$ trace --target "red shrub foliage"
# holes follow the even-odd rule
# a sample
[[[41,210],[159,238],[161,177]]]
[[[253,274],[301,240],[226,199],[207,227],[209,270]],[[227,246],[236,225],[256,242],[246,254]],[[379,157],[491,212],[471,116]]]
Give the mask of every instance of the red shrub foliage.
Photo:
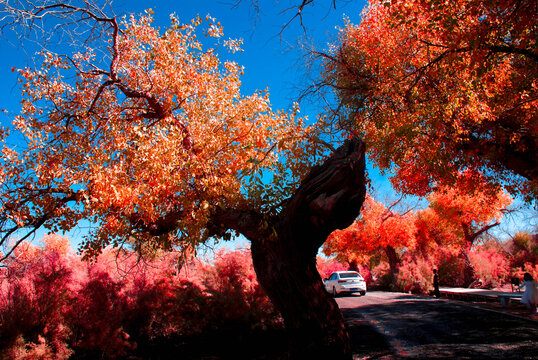
[[[463,270],[465,266],[464,260],[460,257],[460,249],[451,247],[436,246],[432,252],[434,256],[433,262],[438,270],[440,286],[455,287],[462,287],[464,284],[464,279]]]
[[[374,282],[373,274],[370,271],[366,266],[359,265],[358,268],[358,272],[362,275],[365,280],[367,284],[367,286],[371,286]]]
[[[230,252],[221,251],[216,254],[216,259],[213,266],[207,267],[203,273],[203,283],[205,290],[209,295],[210,307],[209,317],[213,326],[222,330],[239,323],[247,325],[253,328],[266,328],[274,325],[278,318],[268,298],[263,291],[257,280],[252,263],[250,252],[242,249]]]
[[[15,255],[6,263],[7,271],[3,273],[0,282],[1,286],[0,305],[0,354],[4,348],[7,358],[50,359],[67,359],[72,352],[68,345],[70,330],[65,324],[66,320],[65,314],[72,300],[72,295],[69,288],[69,283],[71,279],[70,258],[67,254],[62,255],[62,250],[46,238],[44,249],[26,245],[20,248]]]
[[[329,259],[319,256],[317,258],[317,269],[322,279],[328,278],[333,272],[338,271],[349,270],[349,264],[345,263],[341,263],[333,259]]]
[[[531,234],[527,232],[518,232],[504,245],[508,253],[511,254],[510,261],[510,265],[514,270],[514,272],[522,271],[526,268],[534,268],[533,264],[538,264],[538,234]]]
[[[134,254],[126,251],[118,254],[106,251],[92,263],[86,262],[72,252],[68,239],[54,235],[44,238],[44,246],[24,245],[17,250],[16,256],[5,262],[5,267],[0,274],[0,359],[68,359],[74,352],[77,357],[110,359],[127,357],[167,341],[182,343],[176,340],[216,331],[246,334],[257,329],[275,328],[281,325],[281,319],[257,282],[248,251],[218,252],[214,261],[207,263],[194,259],[180,270],[178,266],[177,254],[171,253],[162,255],[150,261],[144,261]]]
[[[433,269],[435,268],[430,259],[425,259],[421,257],[416,257],[406,256],[400,266],[397,281],[397,285],[401,291],[419,294],[424,294],[429,292],[433,287]]]
[[[482,287],[488,288],[492,288],[500,286],[506,281],[510,274],[509,259],[496,247],[487,245],[479,247],[470,253],[470,259],[474,267],[477,278],[480,279]]]
[[[381,289],[390,289],[392,284],[390,273],[390,267],[388,262],[382,261],[377,264],[377,265],[373,267],[371,271],[371,275],[374,280],[375,286]]]

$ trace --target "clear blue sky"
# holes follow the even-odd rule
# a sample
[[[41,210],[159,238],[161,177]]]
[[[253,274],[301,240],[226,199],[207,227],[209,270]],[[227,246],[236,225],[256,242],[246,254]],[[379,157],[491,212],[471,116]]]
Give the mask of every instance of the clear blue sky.
[[[186,22],[198,15],[205,17],[208,13],[222,23],[224,30],[224,38],[240,38],[244,40],[243,48],[245,52],[232,56],[234,60],[245,67],[242,94],[249,94],[255,91],[268,89],[274,109],[288,109],[298,95],[298,90],[306,86],[306,69],[299,46],[308,35],[308,42],[323,50],[327,49],[329,43],[335,40],[338,32],[337,28],[343,26],[345,15],[353,22],[359,22],[360,14],[366,1],[336,1],[337,9],[332,8],[332,1],[316,1],[315,6],[306,8],[303,14],[303,22],[306,29],[306,35],[297,18],[283,30],[283,26],[295,15],[295,10],[284,11],[299,2],[294,0],[272,1],[259,1],[259,13],[253,8],[251,0],[244,0],[238,4],[233,0],[189,1],[139,1],[116,0],[113,5],[116,15],[127,13],[139,14],[149,7],[153,9],[157,25],[166,28],[169,24],[169,14],[176,13],[180,21]],[[8,111],[11,115],[0,117],[4,126],[19,109],[19,91],[16,85],[16,74],[11,72],[12,67],[25,67],[28,62],[28,56],[19,48],[9,43],[4,36],[0,40],[0,75],[2,79],[0,86],[0,108]],[[377,198],[382,201],[386,198],[395,196],[388,181],[369,165],[368,169]],[[313,103],[301,103],[301,114],[315,120],[320,109]],[[71,234],[75,241],[84,231],[79,230]],[[232,55],[222,53],[226,58]]]

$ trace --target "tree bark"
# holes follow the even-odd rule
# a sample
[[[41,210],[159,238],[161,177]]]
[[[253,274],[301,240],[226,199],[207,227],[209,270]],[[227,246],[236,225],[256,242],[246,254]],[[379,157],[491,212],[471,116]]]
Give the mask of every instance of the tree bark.
[[[460,258],[464,261],[463,277],[464,282],[463,286],[467,288],[471,287],[471,285],[475,282],[476,278],[476,272],[474,267],[471,261],[469,256],[470,248],[469,248],[465,246],[465,247],[461,249],[460,254]]]
[[[250,211],[234,211],[222,210],[215,213],[213,219],[218,228],[209,230],[217,234],[219,229],[231,228],[240,232],[251,241],[253,263],[259,282],[274,305],[281,313],[290,336],[291,359],[351,359],[351,349],[348,335],[343,317],[334,299],[325,291],[323,282],[316,268],[316,257],[318,250],[332,231],[348,227],[358,215],[365,197],[365,171],[364,144],[359,138],[347,141],[329,158],[320,166],[314,167],[288,201],[279,216],[269,217]]]
[[[476,239],[481,235],[486,232],[490,229],[499,225],[501,223],[498,221],[494,221],[496,222],[484,226],[478,230],[474,230],[471,224],[467,224],[463,223],[462,227],[464,235],[464,244],[460,252],[460,257],[464,262],[464,269],[463,273],[464,277],[464,287],[471,287],[476,280],[480,280],[476,276],[476,271],[470,259],[469,255],[471,251],[473,245]]]
[[[397,287],[397,283],[396,283],[399,270],[400,260],[398,255],[396,251],[392,246],[388,245],[384,250],[388,260],[389,264],[391,280],[391,283],[394,289],[398,288]]]

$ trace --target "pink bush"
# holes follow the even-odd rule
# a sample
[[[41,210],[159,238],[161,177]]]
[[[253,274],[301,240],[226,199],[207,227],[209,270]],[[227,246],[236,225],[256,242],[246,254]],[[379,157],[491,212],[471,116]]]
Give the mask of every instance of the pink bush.
[[[390,267],[387,262],[381,261],[380,263],[373,267],[371,271],[371,275],[373,279],[376,286],[382,289],[387,289],[391,288],[392,284],[390,273]]]
[[[210,315],[213,325],[222,329],[238,323],[248,324],[253,328],[264,328],[274,325],[280,321],[269,299],[263,291],[257,280],[252,263],[250,251],[246,250],[237,250],[235,251],[221,251],[217,253],[214,263],[204,271],[202,280],[205,290],[210,296]]]
[[[349,269],[349,264],[344,264],[332,259],[328,259],[323,257],[317,256],[317,269],[322,279],[328,278],[333,272],[338,271],[343,271]]]
[[[217,252],[214,262],[206,263],[193,259],[179,270],[178,254],[168,253],[151,260],[145,260],[128,251],[118,253],[106,251],[91,263],[82,261],[80,257],[72,252],[67,239],[56,236],[45,237],[43,246],[24,245],[17,250],[16,257],[9,259],[0,273],[0,353],[5,354],[1,359],[67,359],[74,353],[91,358],[125,358],[137,353],[139,347],[157,346],[164,341],[175,341],[209,332],[224,331],[240,336],[256,329],[264,329],[281,325],[281,319],[258,283],[253,269],[249,250]]]
[[[464,283],[463,268],[464,270],[464,262],[460,255],[460,250],[457,248],[438,246],[432,250],[431,254],[432,262],[438,270],[440,284],[441,286],[456,287],[462,287]]]
[[[370,270],[365,266],[359,265],[358,267],[358,271],[362,276],[365,280],[367,284],[367,286],[369,286],[373,285],[374,281],[373,275],[372,274]]]
[[[397,284],[400,290],[404,292],[409,292],[419,294],[426,294],[433,290],[433,270],[435,267],[429,259],[425,259],[421,257],[415,257],[407,256],[402,262],[400,266],[397,280]]]
[[[68,345],[70,330],[65,324],[65,313],[71,302],[72,296],[68,285],[71,279],[70,258],[59,254],[53,246],[39,248],[28,246],[23,247],[27,252],[18,251],[17,256],[6,261],[7,271],[0,280],[0,317],[2,321],[0,328],[1,347],[5,349],[9,359],[27,358],[52,359],[67,359],[71,354],[71,350]]]
[[[497,249],[493,247],[484,247],[484,246],[470,252],[469,256],[472,264],[475,270],[476,277],[481,281],[483,287],[488,288],[494,288],[502,285],[510,274],[509,262],[506,256]]]
[[[123,284],[114,281],[107,272],[99,272],[92,275],[76,296],[70,312],[70,319],[69,324],[73,332],[72,342],[75,348],[84,350],[100,357],[113,358],[124,356],[135,345],[129,342],[129,336],[123,329],[124,318],[127,317],[127,299],[119,294]]]

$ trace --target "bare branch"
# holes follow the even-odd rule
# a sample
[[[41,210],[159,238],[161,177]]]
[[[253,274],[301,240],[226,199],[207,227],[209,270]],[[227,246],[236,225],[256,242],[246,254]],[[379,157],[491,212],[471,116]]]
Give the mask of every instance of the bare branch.
[[[35,2],[26,0],[5,0],[0,3],[0,31],[11,30],[16,36],[20,43],[33,42],[43,49],[47,47],[49,42],[60,43],[65,43],[65,38],[70,40],[69,46],[84,45],[97,39],[101,39],[105,33],[109,31],[109,27],[115,20],[110,6],[111,0],[105,0],[100,7],[88,0],[55,1],[45,0]],[[107,15],[108,11],[112,15]],[[107,12],[104,10],[108,7]]]
[[[6,243],[16,231],[27,228],[29,229],[28,233],[16,241],[14,245],[11,246],[7,253],[2,255],[0,262],[9,257],[15,249],[20,244],[31,236],[48,221],[52,219],[56,211],[57,210],[63,207],[68,203],[73,201],[77,201],[80,195],[80,192],[63,192],[59,190],[51,189],[39,189],[35,194],[31,194],[28,196],[38,196],[55,192],[60,193],[65,193],[65,197],[58,199],[54,203],[50,203],[47,210],[40,216],[35,217],[31,217],[23,224],[16,224],[10,228],[3,228],[4,223],[0,228],[0,233],[4,233],[0,239],[0,245],[5,245]],[[26,202],[28,200],[24,199],[19,203],[11,205],[11,211],[15,210]],[[4,209],[8,209],[8,206],[4,205]]]

